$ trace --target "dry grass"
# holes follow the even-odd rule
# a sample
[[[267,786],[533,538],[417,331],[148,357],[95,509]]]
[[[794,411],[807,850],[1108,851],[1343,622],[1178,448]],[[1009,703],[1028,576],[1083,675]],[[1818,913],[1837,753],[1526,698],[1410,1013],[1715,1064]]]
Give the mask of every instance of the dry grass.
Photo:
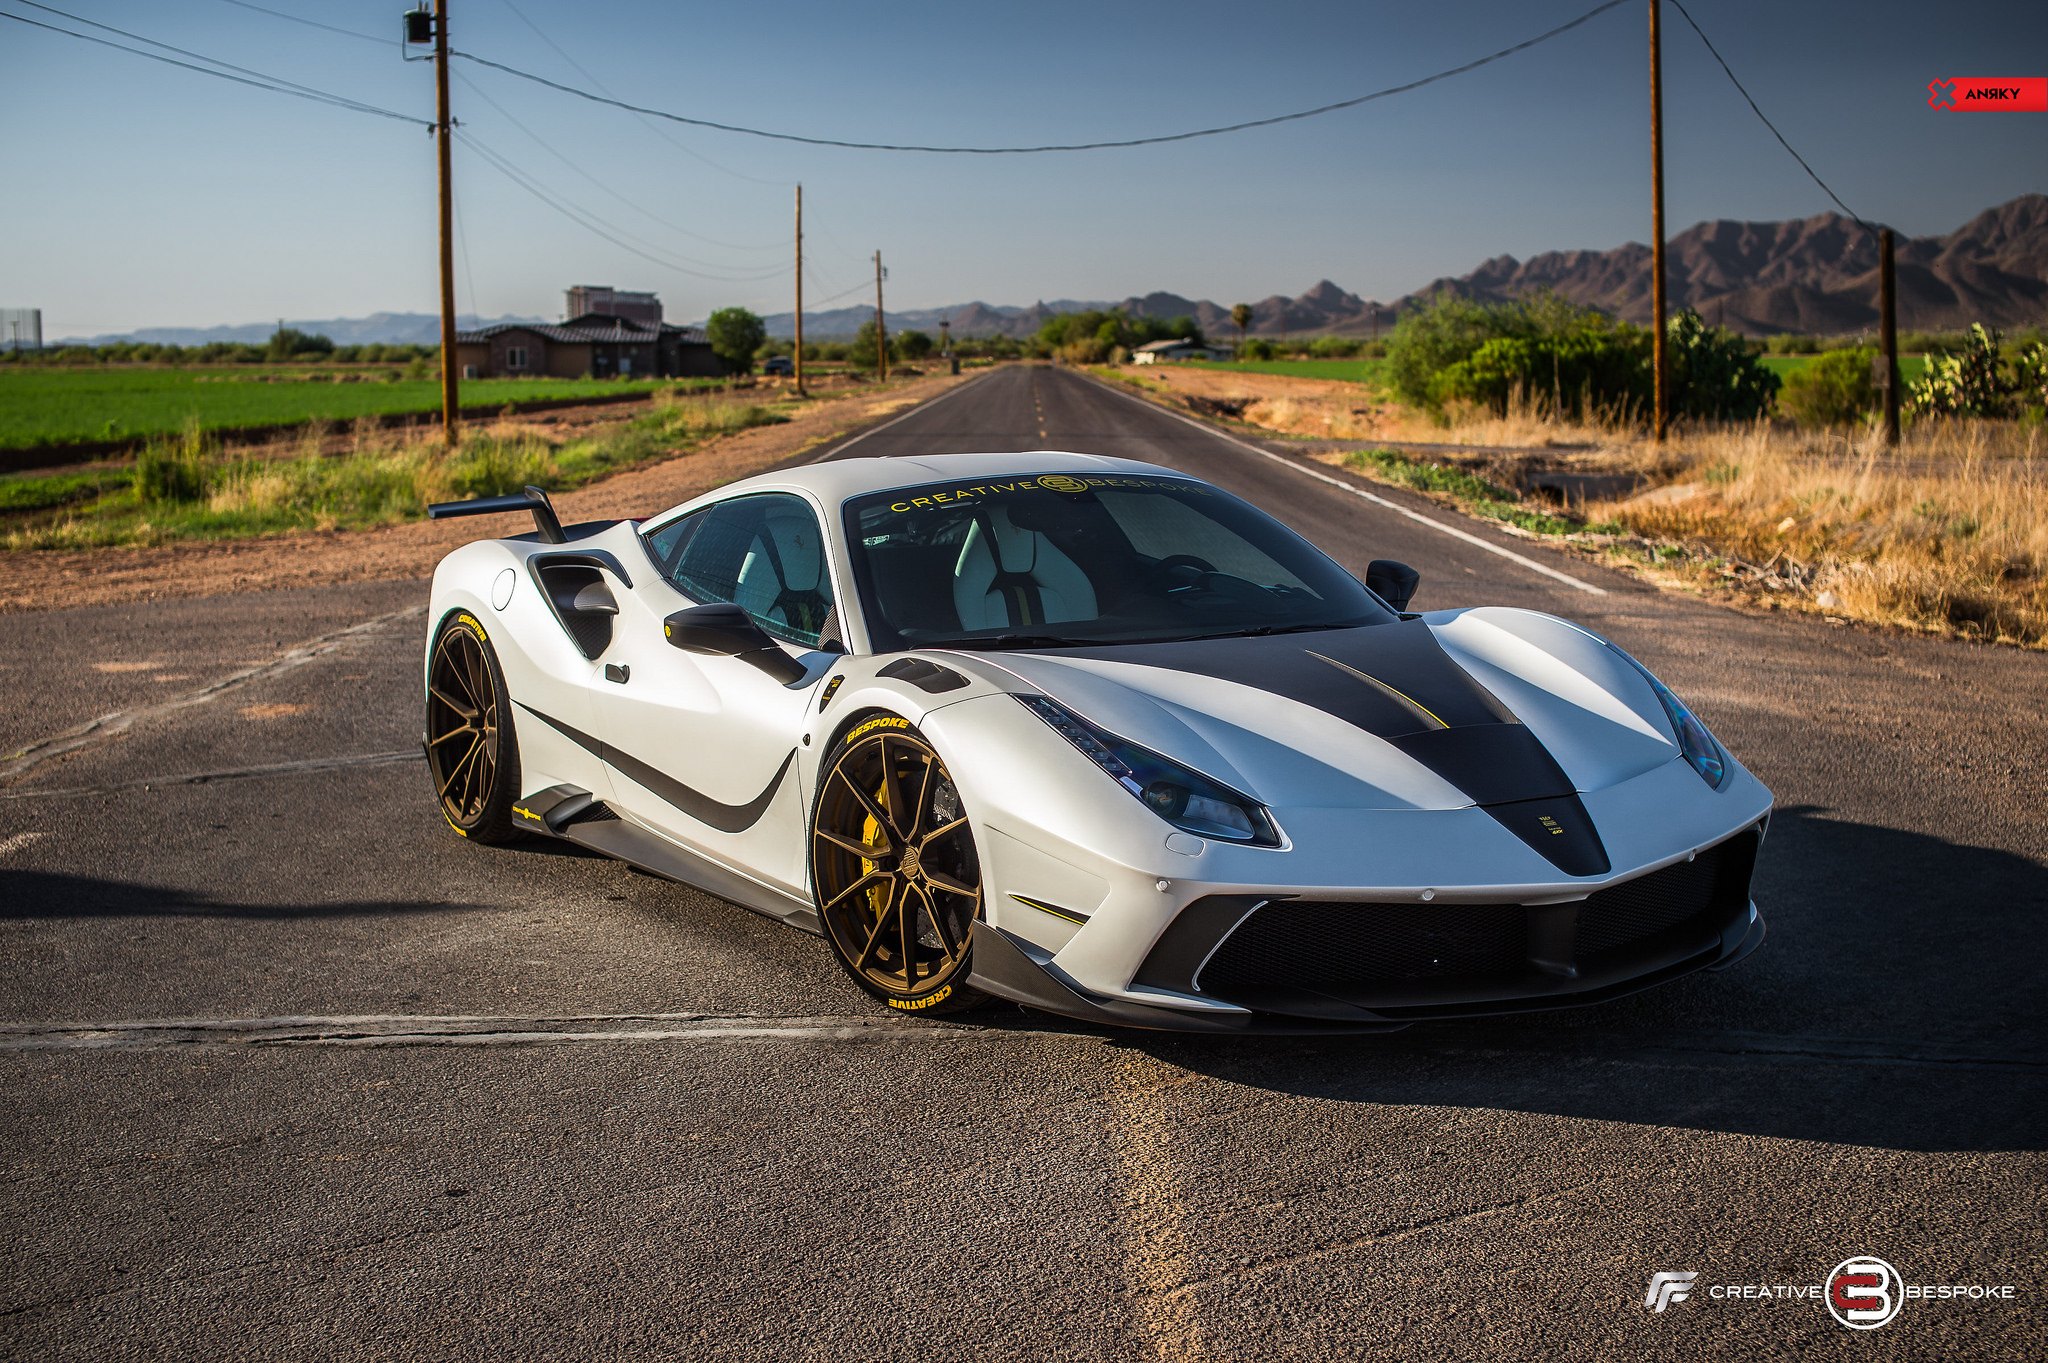
[[[1665,581],[1736,592],[1774,605],[1907,628],[2048,649],[2048,428],[2037,422],[1927,421],[1908,428],[1899,450],[1887,450],[1872,430],[1801,431],[1770,423],[1678,431],[1664,447],[1650,442],[1631,412],[1604,412],[1571,421],[1554,418],[1537,402],[1517,403],[1502,417],[1469,408],[1438,419],[1402,407],[1361,386],[1161,366],[1142,385],[1157,399],[1211,409],[1221,401],[1247,424],[1290,436],[1352,441],[1427,442],[1486,452],[1472,468],[1497,483],[1528,485],[1537,471],[1630,475],[1644,486],[1634,495],[1571,506],[1576,520],[1620,534],[1572,534],[1574,545],[1619,558]],[[1519,525],[1530,517],[1503,518],[1450,485],[1425,488],[1478,512]],[[1369,460],[1352,463],[1375,476],[1388,476]]]
[[[1663,466],[1666,480],[1649,492],[1584,508],[1589,518],[1617,521],[1635,534],[1698,549],[1670,563],[1681,576],[1726,575],[1702,566],[1709,555],[1736,560],[1796,603],[1821,612],[1892,625],[2048,648],[2048,462],[2042,458],[2042,427],[1988,421],[1918,425],[1894,452],[1868,433],[1797,434],[1764,425],[1679,435],[1668,453],[1648,454],[1647,442],[1636,442],[1635,456]]]

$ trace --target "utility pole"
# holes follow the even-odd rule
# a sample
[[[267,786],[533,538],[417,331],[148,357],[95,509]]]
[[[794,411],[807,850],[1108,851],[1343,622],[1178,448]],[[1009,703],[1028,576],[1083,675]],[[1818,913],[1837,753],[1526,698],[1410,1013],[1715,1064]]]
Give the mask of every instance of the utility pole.
[[[1661,119],[1661,75],[1660,0],[1649,0],[1650,126],[1652,149],[1652,190],[1654,369],[1654,440],[1661,444],[1666,438],[1669,415],[1669,362],[1667,348],[1667,308],[1663,181],[1663,145]]]
[[[1886,444],[1896,448],[1900,439],[1900,375],[1897,344],[1895,267],[1895,239],[1893,229],[1886,227],[1880,231],[1880,314],[1884,428]]]
[[[881,254],[878,249],[874,254],[876,289],[876,306],[875,323],[879,381],[886,381],[888,374],[888,351],[883,302],[883,286],[884,272],[881,260]]]
[[[795,188],[795,308],[793,370],[796,394],[805,397],[803,342],[803,269],[802,188],[799,182]]]
[[[451,452],[458,442],[459,405],[454,283],[451,158],[452,120],[450,115],[447,0],[435,0],[435,21],[434,25],[438,144],[440,293],[441,297],[441,359],[444,439]]]

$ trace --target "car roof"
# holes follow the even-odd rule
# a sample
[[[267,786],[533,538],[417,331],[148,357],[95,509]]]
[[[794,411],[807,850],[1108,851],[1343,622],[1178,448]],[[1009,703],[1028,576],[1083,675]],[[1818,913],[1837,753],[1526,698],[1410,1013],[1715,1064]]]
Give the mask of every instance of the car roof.
[[[1184,473],[1139,461],[1065,451],[1033,451],[1000,453],[961,453],[840,459],[768,472],[730,483],[710,494],[649,519],[666,520],[673,512],[753,492],[803,490],[830,508],[865,494],[952,480],[986,481],[993,478],[1054,473],[1147,475],[1186,478]]]

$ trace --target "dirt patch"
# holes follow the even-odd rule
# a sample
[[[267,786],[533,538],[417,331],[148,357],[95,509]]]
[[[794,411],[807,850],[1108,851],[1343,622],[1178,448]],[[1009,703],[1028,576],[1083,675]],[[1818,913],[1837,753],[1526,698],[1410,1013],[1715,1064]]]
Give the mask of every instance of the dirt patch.
[[[263,539],[72,551],[19,551],[0,553],[0,613],[142,600],[199,597],[290,587],[426,577],[448,551],[492,532],[482,521],[459,519],[357,531],[303,532]],[[665,461],[623,473],[556,498],[564,522],[646,516],[830,443],[871,421],[968,380],[940,374],[865,400],[859,393],[836,394],[782,423],[735,433]],[[509,519],[501,533],[514,533]]]
[[[248,705],[240,708],[238,712],[243,718],[258,721],[265,721],[288,717],[305,712],[310,706],[301,703],[272,702]]]

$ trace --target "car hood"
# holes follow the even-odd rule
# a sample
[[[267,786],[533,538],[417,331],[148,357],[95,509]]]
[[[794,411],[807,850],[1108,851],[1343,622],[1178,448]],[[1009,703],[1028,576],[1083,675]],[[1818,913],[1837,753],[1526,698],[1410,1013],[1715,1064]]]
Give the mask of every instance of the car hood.
[[[1032,652],[950,654],[1003,690],[1047,695],[1091,722],[1278,808],[1443,809],[1563,800],[1627,780],[1680,755],[1658,701],[1637,667],[1597,637],[1556,618],[1519,610],[1480,607],[1343,630]]]

